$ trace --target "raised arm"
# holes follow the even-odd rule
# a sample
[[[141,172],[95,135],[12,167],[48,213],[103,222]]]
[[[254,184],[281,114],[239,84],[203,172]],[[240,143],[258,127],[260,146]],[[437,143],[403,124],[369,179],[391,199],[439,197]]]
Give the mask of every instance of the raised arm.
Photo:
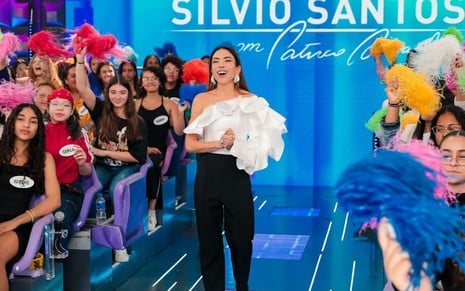
[[[179,103],[172,100],[168,98],[165,98],[164,102],[165,101],[169,111],[171,125],[172,125],[175,133],[179,136],[181,136],[185,127],[185,123],[184,114],[186,107],[187,109],[187,104],[181,105]]]
[[[85,56],[88,48],[83,48],[80,52],[76,52],[76,85],[79,92],[89,110],[93,111],[95,107],[96,99],[97,98],[93,92],[90,87],[87,73],[85,65]]]
[[[378,227],[378,241],[383,254],[383,261],[386,274],[388,278],[398,290],[411,290],[411,274],[412,264],[408,253],[402,250],[401,246],[396,239],[396,236],[391,224],[390,225],[386,218],[382,218]],[[429,291],[433,290],[431,281],[428,277],[423,276],[417,291]]]

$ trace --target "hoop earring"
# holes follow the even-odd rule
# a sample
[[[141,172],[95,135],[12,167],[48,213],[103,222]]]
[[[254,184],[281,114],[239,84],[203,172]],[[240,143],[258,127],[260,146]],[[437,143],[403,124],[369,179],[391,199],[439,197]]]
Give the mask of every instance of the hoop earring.
[[[239,74],[236,74],[233,80],[233,81],[236,85],[240,80]]]
[[[213,74],[210,79],[210,82],[214,85],[216,85],[216,81],[213,76]]]

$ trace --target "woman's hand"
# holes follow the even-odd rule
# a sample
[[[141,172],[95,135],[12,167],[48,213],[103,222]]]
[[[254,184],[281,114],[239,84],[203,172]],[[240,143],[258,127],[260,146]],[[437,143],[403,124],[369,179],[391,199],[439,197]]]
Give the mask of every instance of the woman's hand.
[[[393,228],[386,218],[382,218],[378,226],[378,241],[383,254],[383,261],[386,274],[396,288],[400,290],[408,290],[411,285],[411,276],[412,264],[408,253],[402,250],[401,246],[396,239],[396,236]],[[431,281],[427,276],[423,276],[417,291],[429,291],[433,290]]]
[[[100,149],[96,147],[91,147],[91,150],[94,155],[100,157],[105,157],[107,151],[105,150]]]
[[[227,149],[230,150],[233,145],[235,140],[235,136],[234,131],[230,128],[229,127],[221,137],[220,140],[220,144],[222,147]]]
[[[398,80],[391,80],[387,85],[386,89],[386,93],[388,100],[390,104],[397,104],[402,101],[401,100],[399,85]]]
[[[460,71],[463,67],[464,65],[464,61],[460,55],[458,55],[451,64],[451,69],[453,73],[454,77],[458,78],[457,77],[457,76]]]
[[[8,56],[6,57],[2,60],[0,60],[0,70],[2,70],[8,67],[9,61],[10,61]]]
[[[154,147],[148,147],[147,149],[147,153],[149,154],[153,154],[158,155],[156,154],[161,154],[161,152],[158,148]]]
[[[180,114],[184,114],[185,110],[188,108],[190,108],[190,105],[188,101],[185,101],[181,103],[178,103],[177,107]]]
[[[13,219],[0,223],[0,233],[3,233],[9,231],[15,230],[19,225],[16,219]]]
[[[86,162],[86,155],[84,151],[79,145],[75,145],[75,152],[73,156],[75,160],[78,165],[84,165]]]
[[[76,61],[79,62],[83,62],[85,61],[85,57],[87,53],[87,47],[80,47],[79,45],[74,47],[74,51],[76,55]]]

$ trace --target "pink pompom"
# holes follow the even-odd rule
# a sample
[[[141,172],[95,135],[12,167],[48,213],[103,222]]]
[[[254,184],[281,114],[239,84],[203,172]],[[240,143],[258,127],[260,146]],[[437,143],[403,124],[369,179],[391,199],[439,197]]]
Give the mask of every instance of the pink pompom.
[[[22,84],[18,83],[10,82],[4,82],[0,84],[0,107],[4,108],[5,107],[13,109],[20,104],[25,103],[33,103],[33,99],[36,94],[37,89],[32,82],[27,82]]]
[[[437,186],[434,192],[434,197],[437,198],[443,199],[447,201],[455,201],[455,195],[447,190],[447,177],[442,166],[441,161],[442,155],[439,149],[431,143],[433,142],[425,143],[421,140],[412,139],[409,143],[395,142],[394,140],[393,146],[396,151],[408,153],[423,164],[425,166],[433,170],[436,175],[435,177],[428,175],[431,180],[435,181]]]
[[[12,54],[17,51],[21,50],[21,42],[19,38],[15,35],[12,33],[5,33],[1,39],[0,46],[0,60],[4,60],[7,56]]]

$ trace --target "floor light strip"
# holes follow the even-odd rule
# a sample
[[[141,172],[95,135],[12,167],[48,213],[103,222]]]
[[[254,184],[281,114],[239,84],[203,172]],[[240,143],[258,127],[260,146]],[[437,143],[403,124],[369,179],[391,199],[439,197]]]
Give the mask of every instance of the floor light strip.
[[[314,271],[310,285],[308,291],[311,291],[313,287],[315,280],[317,272],[319,268],[319,266],[322,256],[322,254],[320,254],[316,265]]]
[[[153,287],[154,287],[170,272],[187,256],[187,253],[185,253],[179,260],[158,279],[152,286]]]

